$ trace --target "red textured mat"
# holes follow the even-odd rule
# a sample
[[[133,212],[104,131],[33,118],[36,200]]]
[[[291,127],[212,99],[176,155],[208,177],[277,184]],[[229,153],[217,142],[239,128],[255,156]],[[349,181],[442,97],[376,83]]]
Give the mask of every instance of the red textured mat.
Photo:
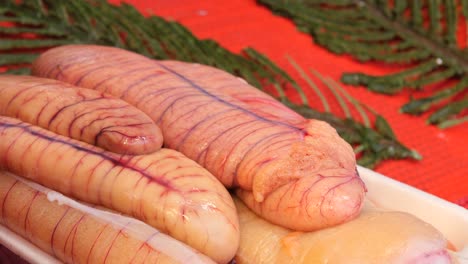
[[[304,69],[312,68],[338,81],[343,72],[362,71],[373,74],[381,74],[394,71],[399,68],[376,64],[362,64],[347,56],[337,56],[314,44],[311,37],[297,31],[293,23],[284,18],[273,15],[270,11],[251,0],[223,1],[208,0],[202,1],[176,0],[169,1],[154,1],[130,0],[125,2],[132,4],[145,14],[155,14],[178,21],[187,27],[199,38],[212,38],[231,51],[238,52],[243,48],[250,46],[265,54],[299,81],[299,76],[284,56],[288,54]],[[400,114],[398,108],[408,100],[410,94],[406,93],[396,96],[387,96],[371,93],[362,88],[345,87],[353,96],[379,112],[389,121],[400,141],[406,145],[417,150],[424,157],[422,161],[387,161],[374,169],[378,172],[468,208],[468,154],[466,150],[468,146],[468,123],[444,131],[425,123],[425,116],[417,117]],[[313,107],[318,108],[322,107],[317,98],[311,95],[309,99]],[[301,86],[307,86],[302,81]]]

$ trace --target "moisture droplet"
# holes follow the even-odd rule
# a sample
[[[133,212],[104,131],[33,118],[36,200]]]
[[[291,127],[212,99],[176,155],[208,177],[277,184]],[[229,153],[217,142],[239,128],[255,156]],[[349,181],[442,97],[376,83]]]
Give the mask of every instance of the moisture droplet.
[[[205,16],[209,13],[207,12],[209,11],[201,9],[197,11],[197,14],[200,16]]]
[[[247,84],[247,81],[245,79],[238,77],[237,78],[241,83],[246,84]]]
[[[436,58],[436,64],[438,65],[442,65],[443,64],[443,60],[440,58]]]

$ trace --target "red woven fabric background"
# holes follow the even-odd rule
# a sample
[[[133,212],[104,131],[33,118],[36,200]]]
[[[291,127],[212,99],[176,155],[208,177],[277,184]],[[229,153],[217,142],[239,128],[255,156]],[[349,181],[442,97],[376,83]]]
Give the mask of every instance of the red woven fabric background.
[[[221,1],[209,0],[202,1],[185,0],[159,1],[126,0],[145,14],[156,14],[179,22],[186,26],[199,38],[211,38],[233,52],[237,52],[246,47],[250,46],[266,55],[296,79],[300,79],[299,75],[286,59],[285,54],[291,57],[304,69],[312,68],[338,81],[343,72],[361,71],[372,74],[381,74],[396,71],[398,67],[374,63],[362,64],[347,56],[337,56],[314,44],[311,37],[298,31],[291,21],[274,15],[266,8],[256,4],[254,0]],[[400,141],[419,152],[423,157],[423,161],[386,161],[374,170],[385,175],[468,208],[468,123],[444,130],[425,124],[425,116],[415,117],[399,113],[399,109],[408,99],[410,94],[406,92],[397,96],[388,96],[371,93],[362,88],[345,87],[354,97],[376,110],[389,121]],[[310,91],[309,96],[311,106],[320,109],[321,105],[317,98]],[[300,86],[307,87],[305,81],[300,81]],[[331,106],[337,107],[336,103]]]

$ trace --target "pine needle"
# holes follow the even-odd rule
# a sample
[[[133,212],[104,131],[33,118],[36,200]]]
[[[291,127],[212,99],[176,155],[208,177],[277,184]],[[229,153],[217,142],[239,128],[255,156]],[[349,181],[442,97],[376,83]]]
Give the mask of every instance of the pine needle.
[[[336,88],[333,84],[328,78],[324,78],[320,73],[315,70],[311,69],[311,72],[321,80],[321,82],[326,84],[331,92],[332,92],[334,96],[337,100],[340,106],[343,111],[346,118],[352,118],[351,112],[349,108],[343,98],[339,93]]]
[[[361,117],[363,120],[363,122],[366,127],[370,127],[370,121],[367,114],[366,113],[362,106],[362,104],[353,97],[335,81],[333,79],[329,78],[326,79],[338,90],[343,94],[348,101],[350,101],[359,113]]]
[[[321,102],[325,112],[330,112],[330,107],[324,95],[321,91],[308,75],[305,72],[291,57],[287,56],[286,57],[289,62],[301,76],[314,91],[317,95],[319,98]],[[302,94],[304,94],[303,91]],[[304,104],[306,104],[305,101]]]
[[[451,119],[440,122],[438,125],[439,128],[444,129],[454,126],[464,123],[468,122],[468,116],[466,117],[455,119]]]

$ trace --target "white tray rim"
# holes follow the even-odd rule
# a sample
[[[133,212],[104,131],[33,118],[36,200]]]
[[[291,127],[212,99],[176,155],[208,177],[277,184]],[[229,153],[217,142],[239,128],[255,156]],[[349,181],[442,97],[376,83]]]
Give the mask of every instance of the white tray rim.
[[[365,183],[368,189],[368,195],[373,203],[384,209],[402,211],[410,213],[431,224],[444,234],[450,242],[454,244],[459,251],[457,254],[460,263],[465,263],[468,258],[468,210],[462,207],[423,191],[398,181],[366,168],[358,166],[358,171]],[[32,264],[57,264],[61,262],[44,252],[34,245],[0,224],[0,243],[25,260]]]

